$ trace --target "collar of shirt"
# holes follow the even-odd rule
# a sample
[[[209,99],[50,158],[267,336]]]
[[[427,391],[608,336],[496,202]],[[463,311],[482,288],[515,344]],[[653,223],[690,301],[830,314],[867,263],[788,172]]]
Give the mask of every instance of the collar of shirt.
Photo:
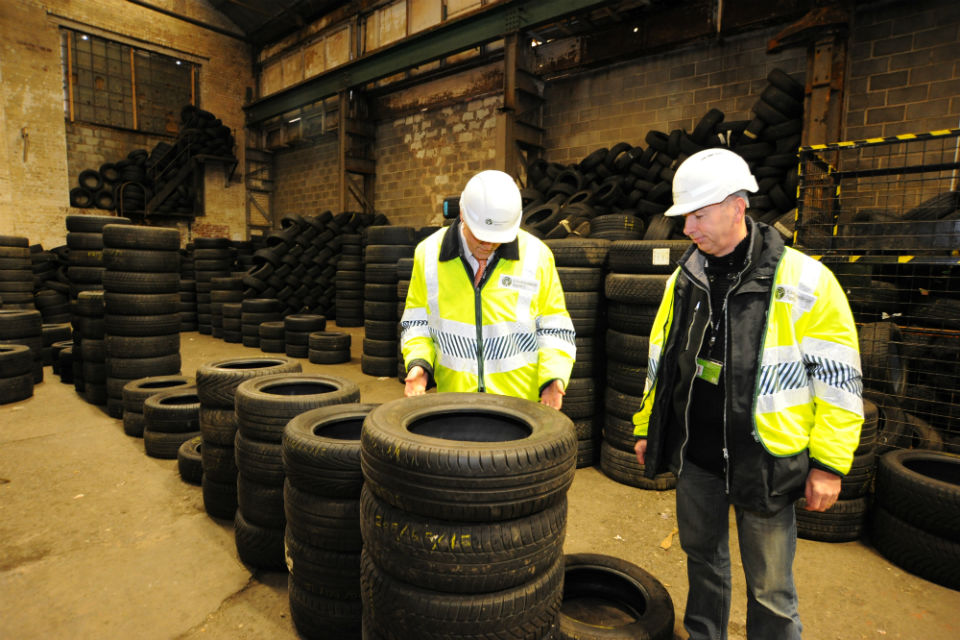
[[[459,227],[459,230],[461,253],[465,258],[472,269],[475,274],[479,266],[479,262],[469,249],[462,223]],[[490,264],[496,254],[496,251],[492,252],[487,260],[487,264]]]

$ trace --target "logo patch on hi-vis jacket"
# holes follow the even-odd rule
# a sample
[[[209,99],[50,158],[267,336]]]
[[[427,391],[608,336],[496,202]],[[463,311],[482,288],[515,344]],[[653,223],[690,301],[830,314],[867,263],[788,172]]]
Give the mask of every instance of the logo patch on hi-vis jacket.
[[[782,285],[777,285],[775,290],[774,297],[777,302],[784,302],[795,306],[803,312],[809,312],[813,307],[817,299],[815,295],[792,286]]]
[[[500,276],[499,284],[501,287],[518,291],[535,292],[538,290],[538,284],[536,281],[528,280],[504,274]]]

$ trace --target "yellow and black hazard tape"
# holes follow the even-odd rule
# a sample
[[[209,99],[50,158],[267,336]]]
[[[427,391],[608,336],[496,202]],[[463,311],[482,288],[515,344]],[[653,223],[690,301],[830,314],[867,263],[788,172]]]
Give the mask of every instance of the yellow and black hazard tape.
[[[950,256],[939,255],[856,255],[837,253],[839,254],[820,254],[808,253],[808,255],[818,261],[870,264],[909,264],[913,263],[920,264],[960,265],[960,254],[956,251],[952,251]]]
[[[803,146],[799,147],[799,153],[814,151],[845,149],[855,148],[873,145],[915,141],[931,140],[940,138],[960,136],[960,128],[953,128],[920,133],[902,134],[891,136],[870,138],[861,140],[849,141]]]

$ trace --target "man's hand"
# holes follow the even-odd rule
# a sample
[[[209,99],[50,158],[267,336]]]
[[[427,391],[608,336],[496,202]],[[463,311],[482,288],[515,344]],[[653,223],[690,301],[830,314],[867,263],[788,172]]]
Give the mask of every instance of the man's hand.
[[[841,489],[841,477],[821,469],[811,468],[808,474],[805,488],[806,510],[813,511],[824,511],[833,506],[837,499]]]
[[[645,465],[645,454],[647,446],[647,438],[642,438],[637,440],[634,447],[637,459],[640,465]]]
[[[562,399],[565,394],[562,383],[558,378],[545,388],[541,394],[541,403],[554,408],[560,411],[562,404]]]
[[[420,365],[414,365],[409,371],[405,379],[405,388],[404,392],[406,397],[424,395],[426,390],[427,380],[427,373]]]

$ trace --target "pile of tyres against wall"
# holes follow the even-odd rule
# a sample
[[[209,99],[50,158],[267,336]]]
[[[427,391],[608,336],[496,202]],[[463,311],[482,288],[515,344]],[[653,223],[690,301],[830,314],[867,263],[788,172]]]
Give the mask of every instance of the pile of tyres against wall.
[[[593,151],[578,163],[565,165],[537,159],[527,167],[527,186],[521,192],[524,203],[522,227],[541,238],[561,238],[571,235],[594,237],[613,223],[606,216],[613,214],[630,216],[630,226],[648,240],[680,239],[682,235],[678,220],[661,215],[672,202],[672,179],[677,167],[689,156],[703,149],[717,147],[729,148],[744,157],[757,179],[760,190],[750,197],[750,215],[755,219],[770,223],[780,220],[793,227],[789,214],[796,205],[798,150],[802,128],[803,85],[781,70],[775,68],[767,77],[767,85],[751,108],[753,116],[750,120],[725,121],[725,114],[717,109],[708,110],[690,133],[679,128],[669,132],[651,131],[645,136],[646,147],[625,142]]]
[[[449,393],[405,398],[380,405],[366,416],[361,435],[361,467],[365,481],[360,503],[364,546],[360,562],[365,638],[422,639],[449,637],[548,637],[557,622],[562,595],[563,567],[562,547],[567,513],[566,494],[576,470],[577,440],[571,420],[556,410],[521,399],[483,394]]]

